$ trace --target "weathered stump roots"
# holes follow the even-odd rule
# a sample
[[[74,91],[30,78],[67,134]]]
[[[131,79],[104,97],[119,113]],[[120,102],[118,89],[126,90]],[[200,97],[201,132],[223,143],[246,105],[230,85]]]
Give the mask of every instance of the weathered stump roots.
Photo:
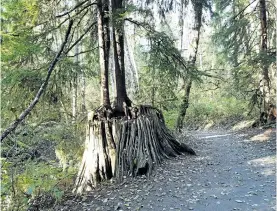
[[[118,180],[121,181],[124,176],[135,176],[145,174],[150,175],[156,165],[160,164],[164,158],[175,157],[184,153],[196,154],[191,148],[182,143],[179,143],[166,127],[162,114],[159,110],[149,106],[140,106],[132,117],[111,118],[111,119],[92,118],[89,122],[87,128],[86,147],[84,153],[83,158],[76,182],[75,192],[80,194],[84,190],[89,190],[103,180],[107,180],[113,177]]]

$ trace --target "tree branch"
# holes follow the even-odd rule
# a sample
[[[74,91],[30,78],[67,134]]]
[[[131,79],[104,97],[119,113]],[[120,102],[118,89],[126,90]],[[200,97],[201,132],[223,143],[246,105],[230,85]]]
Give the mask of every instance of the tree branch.
[[[250,6],[258,0],[255,0],[251,2],[246,6],[239,12],[234,16],[230,19],[236,19],[236,17],[237,17],[241,14]]]
[[[82,54],[90,52],[98,48],[98,47],[94,48],[93,48],[89,50],[83,51],[82,51],[71,56],[66,56],[69,57],[74,57],[79,55]]]
[[[73,47],[80,42],[83,38],[89,31],[97,22],[93,22],[85,31],[73,44],[69,47],[65,53],[66,54],[71,50],[72,50]]]
[[[39,100],[46,88],[48,84],[51,74],[53,71],[55,67],[55,66],[59,59],[61,55],[68,40],[69,35],[73,24],[73,20],[71,20],[68,27],[67,32],[66,32],[64,41],[61,46],[59,51],[56,55],[54,59],[50,65],[47,75],[44,82],[41,86],[34,99],[26,110],[22,112],[18,118],[1,134],[1,142],[2,142],[4,138],[8,136],[11,132],[13,132],[16,128],[26,117],[32,110],[39,101]]]
[[[198,72],[200,75],[212,78],[214,78],[225,81],[224,78],[219,76],[210,74],[205,72],[199,71]]]
[[[74,7],[70,10],[66,12],[65,12],[62,14],[55,16],[58,18],[62,17],[66,15],[67,15],[81,6],[85,3],[89,1],[90,0],[86,0],[84,1],[79,3]]]
[[[141,27],[145,29],[150,32],[154,30],[150,29],[152,28],[150,24],[144,22],[140,22],[132,19],[130,18],[125,18],[124,21],[127,21],[139,27]]]

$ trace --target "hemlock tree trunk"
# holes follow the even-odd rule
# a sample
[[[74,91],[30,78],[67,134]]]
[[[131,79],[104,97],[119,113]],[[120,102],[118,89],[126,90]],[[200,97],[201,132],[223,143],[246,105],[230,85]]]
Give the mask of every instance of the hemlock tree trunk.
[[[101,77],[103,106],[93,112],[88,114],[88,124],[86,130],[86,145],[80,169],[76,180],[74,192],[81,193],[86,190],[90,190],[98,184],[99,182],[113,178],[120,181],[126,176],[135,176],[144,174],[150,175],[154,168],[166,158],[173,157],[186,153],[195,155],[195,152],[189,147],[182,143],[178,142],[166,127],[162,113],[157,109],[150,106],[145,106],[131,107],[131,102],[127,95],[125,81],[123,24],[114,25],[112,30],[113,40],[115,84],[115,105],[112,109],[109,105],[108,78],[109,49],[107,46],[109,36],[106,36],[109,20],[104,21],[102,17],[100,12],[98,24],[99,34],[99,42]],[[114,0],[111,5],[113,13],[119,8],[123,8],[122,4],[122,0]],[[106,14],[110,14],[105,6],[109,5],[107,0],[103,0],[105,4],[98,4],[99,11],[103,11],[103,6]]]
[[[72,80],[72,123],[74,124],[76,121],[77,105],[77,74],[74,74],[74,78]]]
[[[85,114],[87,110],[86,109],[86,77],[84,72],[82,71],[81,70],[80,79],[79,77],[80,88],[81,104],[81,111],[84,115]],[[83,65],[84,58],[81,54],[79,57],[80,60],[80,64]],[[81,45],[80,48],[80,50],[81,52],[84,48],[85,47]]]
[[[135,38],[132,39],[133,43],[132,45],[129,41],[128,35],[124,31],[124,39],[125,43],[124,45],[125,55],[127,56],[127,60],[129,64],[130,68],[130,70],[132,77],[132,88],[131,86],[132,91],[131,93],[133,97],[138,91],[139,89],[139,81],[138,72],[136,64],[134,57],[134,48],[133,50],[135,43]],[[135,37],[134,35],[133,37]]]
[[[81,79],[80,77],[81,85],[81,100],[82,98],[81,103],[81,112],[84,113],[86,112],[86,93],[85,95],[86,91],[86,79],[84,73],[81,73]]]
[[[190,93],[192,85],[192,79],[191,77],[185,82],[187,83],[185,87],[185,93],[179,109],[179,114],[177,118],[176,129],[180,131],[183,126],[184,126],[183,122],[187,112],[186,112],[189,106],[189,101]],[[194,53],[191,60],[191,66],[194,67],[195,67],[198,50],[200,37],[200,31],[202,23],[202,10],[203,6],[201,2],[196,2],[194,6],[195,8],[196,32],[197,33],[195,43],[195,48]]]
[[[152,79],[151,95],[151,104],[154,108],[155,104],[155,96],[156,92],[154,91],[156,91],[155,80],[155,68],[154,65],[151,69],[151,67],[149,67],[149,72],[151,73]],[[152,71],[150,70],[152,69]]]
[[[76,122],[77,109],[78,87],[78,71],[73,73],[73,77],[71,82],[72,94],[72,124],[75,124]],[[79,54],[78,56],[79,50],[79,43],[77,43],[75,47],[75,54],[76,56],[74,58],[75,65],[78,65],[79,61]],[[79,32],[77,28],[75,39],[77,41],[79,37]],[[77,4],[78,2],[78,0],[77,0]]]
[[[269,106],[270,85],[270,80],[268,70],[268,66],[265,60],[265,62],[261,64],[262,66],[262,78],[260,82],[260,90],[262,94],[262,107],[265,113],[268,110]],[[261,0],[259,1],[260,7],[260,14],[261,34],[261,54],[262,56],[266,56],[267,54],[267,29],[266,2],[265,0]]]
[[[179,16],[179,20],[180,34],[180,48],[182,55],[183,53],[183,38],[184,26],[184,22],[183,18],[184,14],[184,0],[181,0],[181,7]]]
[[[77,105],[77,93],[78,81],[77,83],[78,74],[76,73],[73,74],[72,85],[72,123],[74,124],[76,121]],[[78,64],[79,60],[79,54],[78,56],[79,50],[79,44],[77,44],[75,48],[75,61],[76,65]],[[78,32],[76,32],[76,41],[78,38]]]

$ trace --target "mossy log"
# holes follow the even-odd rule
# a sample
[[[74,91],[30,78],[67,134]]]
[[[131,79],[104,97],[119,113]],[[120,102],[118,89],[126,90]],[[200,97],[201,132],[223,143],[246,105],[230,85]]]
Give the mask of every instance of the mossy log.
[[[166,127],[162,113],[158,109],[148,106],[141,106],[128,109],[128,115],[110,118],[104,115],[103,108],[99,110],[94,114],[89,117],[87,128],[86,141],[86,146],[78,175],[74,192],[81,193],[85,190],[89,190],[97,185],[100,181],[112,179],[112,177],[119,181],[125,176],[150,175],[155,167],[159,164],[166,158],[175,157],[184,153],[195,155],[195,152],[189,147],[182,143],[178,142],[171,132]]]

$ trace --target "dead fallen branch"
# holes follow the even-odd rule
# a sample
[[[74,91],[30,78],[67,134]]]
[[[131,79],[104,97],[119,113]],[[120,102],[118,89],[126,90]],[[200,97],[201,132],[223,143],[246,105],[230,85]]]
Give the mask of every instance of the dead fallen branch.
[[[51,75],[61,55],[68,40],[69,35],[73,24],[73,20],[72,19],[69,23],[69,25],[66,34],[65,33],[65,38],[60,48],[54,59],[51,63],[49,67],[47,75],[44,82],[43,83],[37,93],[34,99],[25,111],[23,111],[17,119],[1,134],[1,142],[3,141],[5,137],[7,137],[10,133],[14,131],[19,124],[26,118],[35,106],[39,101],[40,98],[45,90],[47,86]]]

